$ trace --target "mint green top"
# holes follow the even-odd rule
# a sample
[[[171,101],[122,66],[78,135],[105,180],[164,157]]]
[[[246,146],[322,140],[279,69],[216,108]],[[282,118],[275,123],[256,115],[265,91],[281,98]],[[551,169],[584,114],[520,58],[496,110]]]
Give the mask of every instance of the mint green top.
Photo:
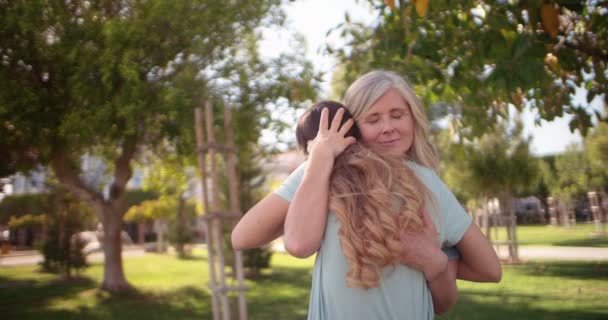
[[[431,293],[421,272],[403,265],[391,266],[384,268],[380,287],[370,289],[350,288],[346,286],[346,276],[348,264],[342,252],[338,233],[339,223],[335,215],[329,212],[324,237],[316,258],[313,270],[308,316],[308,320],[335,320],[344,319],[352,320],[391,319],[395,320],[412,319],[434,319],[434,314]],[[451,192],[440,179],[433,170],[409,161],[408,164],[436,198],[438,208],[426,205],[439,233],[439,242],[445,246],[453,246],[459,241],[473,220],[465,211]],[[274,193],[290,202],[302,179],[306,162],[295,170]],[[441,221],[437,221],[438,214],[437,209],[441,215]]]

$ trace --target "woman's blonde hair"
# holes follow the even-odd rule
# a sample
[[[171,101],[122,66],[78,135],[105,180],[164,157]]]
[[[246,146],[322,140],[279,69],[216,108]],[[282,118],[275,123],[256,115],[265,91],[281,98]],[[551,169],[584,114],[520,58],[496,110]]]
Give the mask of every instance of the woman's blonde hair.
[[[439,168],[439,163],[438,156],[429,139],[429,124],[426,116],[422,108],[422,104],[411,87],[404,78],[393,72],[382,70],[375,70],[364,75],[351,84],[346,92],[344,100],[345,106],[351,113],[356,121],[381,97],[390,89],[396,89],[410,107],[414,119],[414,135],[412,145],[405,155],[410,160],[427,167],[431,168],[437,172]]]
[[[399,264],[399,256],[403,251],[399,233],[405,230],[420,230],[422,226],[421,212],[427,202],[433,202],[430,192],[406,163],[403,156],[388,155],[373,151],[359,143],[350,146],[336,158],[330,182],[330,196],[329,209],[334,212],[340,224],[339,235],[342,251],[349,265],[346,279],[348,287],[364,288],[377,287],[382,277],[382,269],[387,266]]]

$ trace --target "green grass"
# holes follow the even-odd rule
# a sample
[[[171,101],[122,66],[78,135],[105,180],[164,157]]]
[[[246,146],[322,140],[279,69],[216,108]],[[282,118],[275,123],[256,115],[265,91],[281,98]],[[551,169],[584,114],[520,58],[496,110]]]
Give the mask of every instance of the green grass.
[[[0,314],[3,319],[126,319],[130,320],[147,319],[212,319],[210,290],[206,286],[208,279],[208,261],[202,257],[188,260],[180,260],[168,255],[149,254],[143,257],[133,257],[125,260],[125,268],[129,281],[141,290],[139,294],[127,296],[111,296],[97,290],[102,268],[101,264],[95,264],[84,272],[84,279],[70,282],[58,281],[55,275],[37,272],[35,267],[0,267]],[[503,281],[499,284],[484,284],[459,282],[460,297],[457,306],[441,319],[604,319],[608,317],[608,262],[536,262],[518,266],[510,265],[504,266]],[[248,289],[247,298],[250,319],[305,319],[306,315],[313,259],[299,260],[283,254],[275,254],[272,261],[273,269],[264,272],[256,281],[247,280]],[[232,303],[236,305],[236,299],[232,298]]]
[[[94,264],[83,273],[81,279],[68,282],[59,280],[56,275],[40,272],[36,266],[18,267],[0,267],[0,315],[5,319],[127,319],[131,320],[146,319],[212,319],[211,295],[207,285],[209,280],[207,259],[200,255],[193,259],[183,260],[167,255],[148,254],[143,257],[132,257],[124,260],[124,264],[126,275],[130,282],[139,289],[139,294],[127,296],[111,296],[104,292],[97,290],[102,274],[102,264]],[[314,259],[298,260],[282,254],[275,254],[272,261],[274,270],[265,270],[256,281],[246,280],[250,289],[247,294],[250,319],[292,319],[305,318],[307,307],[312,264]],[[231,297],[231,303],[236,304],[236,297]]]
[[[551,262],[546,261],[529,263],[524,265],[509,265],[503,266],[503,277],[500,284],[486,284],[458,281],[459,293],[459,300],[454,309],[439,319],[491,319],[495,320],[508,319],[512,320],[519,319],[608,319],[608,262]]]
[[[526,225],[517,227],[517,235],[520,245],[534,245],[557,246],[574,246],[597,247],[608,247],[608,236],[599,236],[596,232],[595,225],[586,223],[584,224],[580,223],[570,227],[550,226],[545,225],[537,226],[532,226]],[[498,233],[499,239],[506,239],[506,233],[502,227]],[[608,233],[608,225],[606,230]]]

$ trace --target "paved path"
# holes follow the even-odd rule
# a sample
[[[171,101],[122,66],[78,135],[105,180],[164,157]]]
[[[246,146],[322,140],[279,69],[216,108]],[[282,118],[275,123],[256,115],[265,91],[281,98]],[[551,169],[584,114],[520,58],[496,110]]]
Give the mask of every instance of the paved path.
[[[29,265],[34,265],[43,261],[43,257],[37,251],[33,250],[28,250],[24,251],[15,251],[8,255],[0,255],[0,267],[10,266]],[[141,256],[145,255],[145,251],[142,247],[135,245],[123,246],[123,257]],[[94,262],[103,261],[104,257],[102,252],[95,252],[87,255],[87,261]]]
[[[608,261],[608,248],[582,247],[549,246],[548,246],[519,246],[519,253],[520,259],[529,260],[541,259],[552,260],[597,260]],[[499,257],[504,258],[508,257],[508,250],[506,246],[502,246],[498,252]]]
[[[578,247],[542,246],[520,246],[519,251],[520,259],[527,260],[579,260],[608,261],[608,248]],[[42,256],[35,251],[20,251],[5,255],[0,255],[0,267],[24,265],[32,265],[42,261]],[[135,245],[133,246],[126,246],[123,250],[123,257],[142,256],[146,254],[142,247]],[[99,252],[88,255],[88,261],[103,261],[103,254]],[[508,254],[506,246],[502,246],[498,251],[498,255],[502,258],[506,258]]]

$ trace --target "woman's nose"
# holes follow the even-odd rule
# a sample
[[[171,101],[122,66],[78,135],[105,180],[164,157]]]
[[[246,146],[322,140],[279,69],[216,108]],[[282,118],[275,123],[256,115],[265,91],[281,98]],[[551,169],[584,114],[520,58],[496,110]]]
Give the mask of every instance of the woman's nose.
[[[386,119],[382,121],[381,133],[391,133],[393,132],[395,128],[393,124],[389,119]]]

